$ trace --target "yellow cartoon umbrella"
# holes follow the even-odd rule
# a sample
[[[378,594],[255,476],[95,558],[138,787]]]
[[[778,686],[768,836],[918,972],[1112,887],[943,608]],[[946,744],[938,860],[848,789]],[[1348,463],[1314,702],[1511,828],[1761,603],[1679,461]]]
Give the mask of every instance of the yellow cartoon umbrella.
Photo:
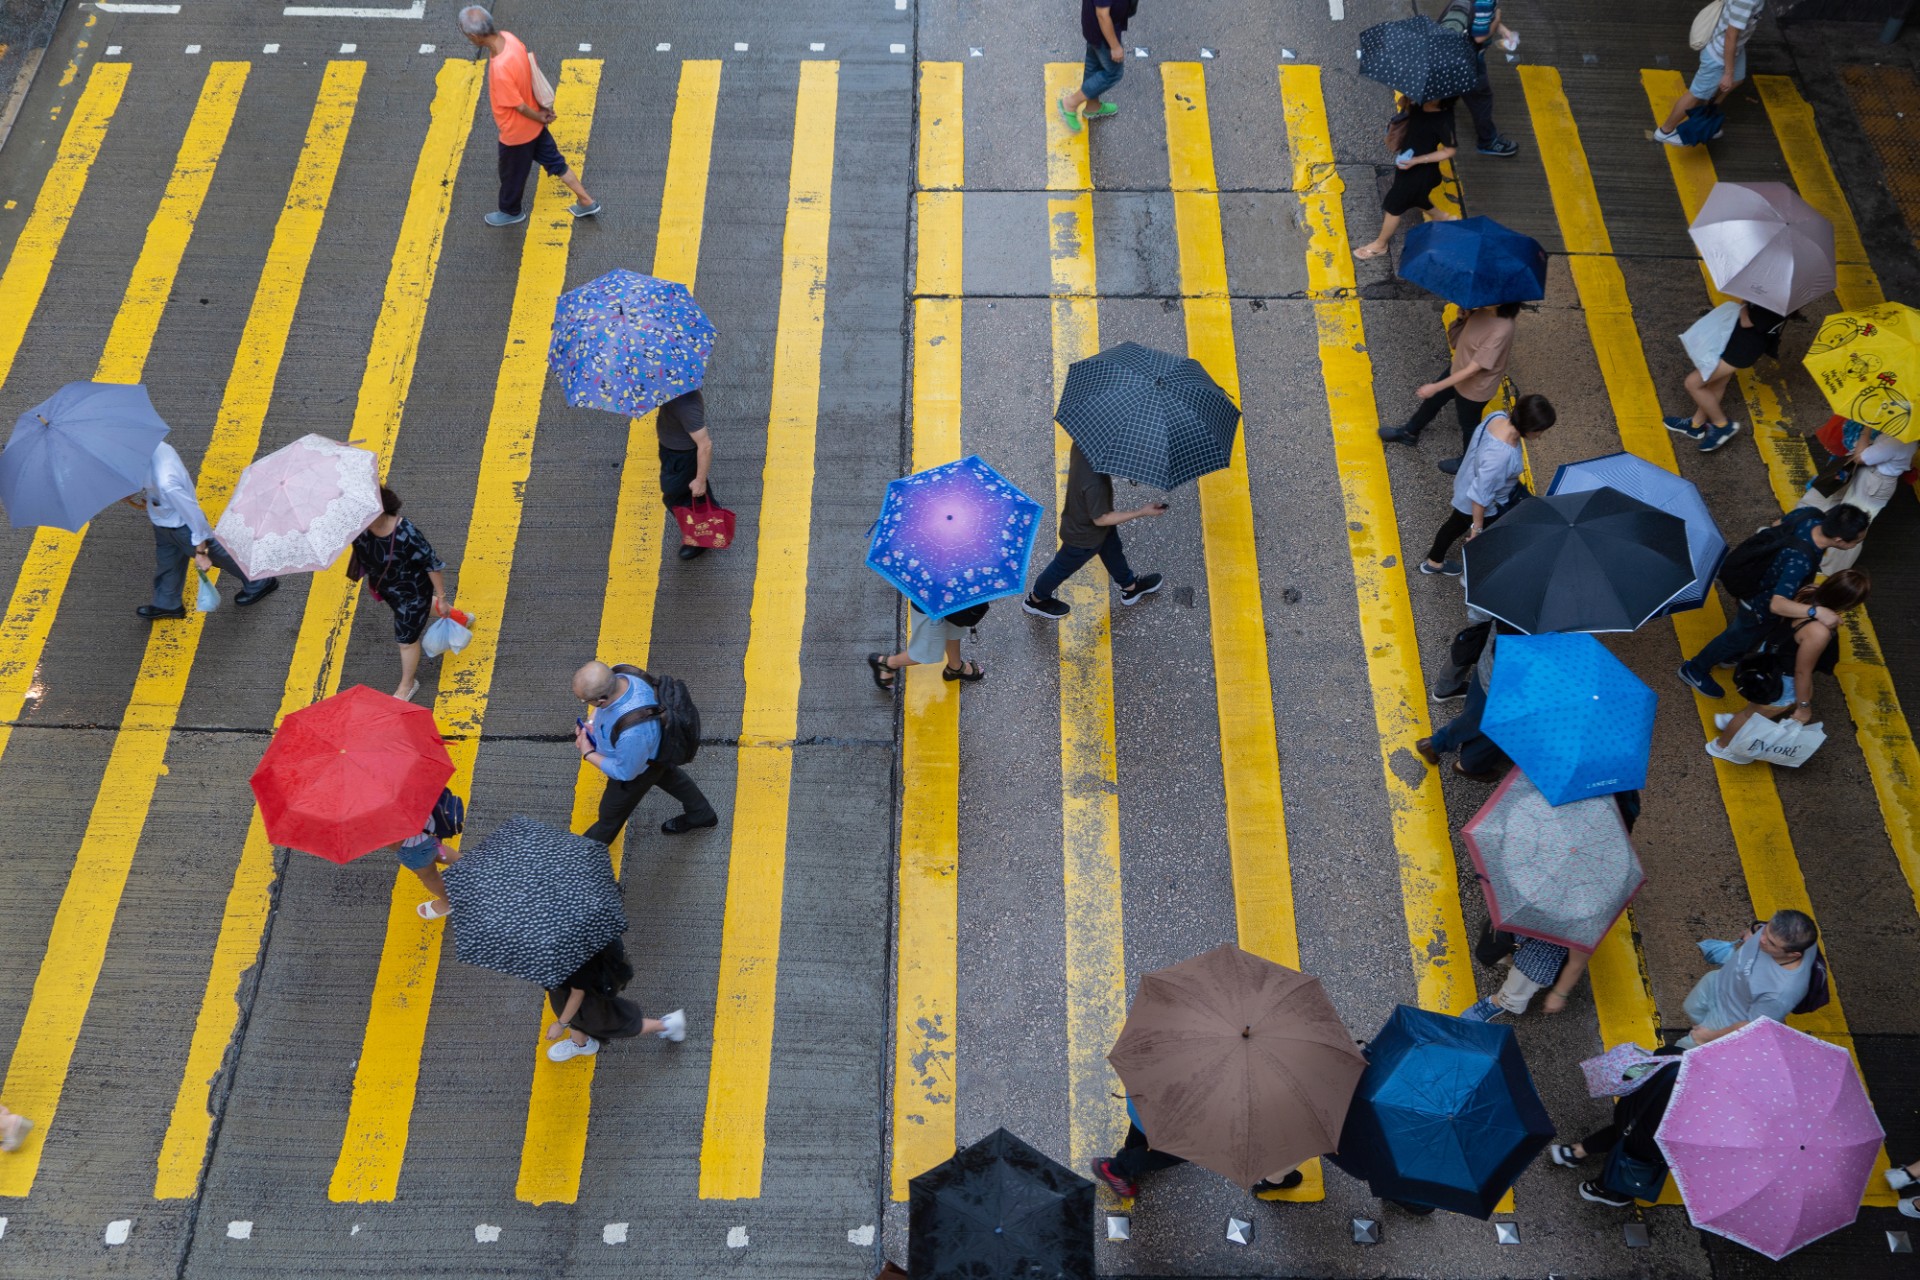
[[[1905,304],[1889,303],[1826,317],[1804,361],[1835,412],[1888,435],[1908,440],[1920,438],[1920,420],[1916,420],[1913,401],[1920,388],[1920,313]]]

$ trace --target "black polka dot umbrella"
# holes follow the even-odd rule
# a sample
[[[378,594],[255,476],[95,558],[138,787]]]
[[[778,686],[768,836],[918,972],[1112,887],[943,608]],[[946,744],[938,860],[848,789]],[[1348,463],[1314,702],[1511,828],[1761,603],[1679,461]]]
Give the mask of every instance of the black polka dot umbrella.
[[[1071,365],[1056,413],[1056,419],[1080,447],[1096,471],[1167,490],[1229,465],[1241,411],[1198,362],[1128,342]]]
[[[1418,16],[1377,24],[1362,31],[1360,36],[1361,74],[1390,86],[1417,102],[1428,102],[1463,94],[1473,87],[1478,77],[1477,54],[1466,34],[1443,27],[1431,17]]]
[[[547,988],[559,985],[589,957],[627,930],[628,924],[606,845],[517,815],[488,834],[445,871],[457,957],[462,961],[521,978]]]

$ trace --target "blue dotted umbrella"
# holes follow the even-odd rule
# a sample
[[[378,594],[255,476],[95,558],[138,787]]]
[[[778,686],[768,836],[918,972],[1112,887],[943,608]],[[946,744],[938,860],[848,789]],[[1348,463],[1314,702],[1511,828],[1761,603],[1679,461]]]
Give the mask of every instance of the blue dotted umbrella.
[[[898,588],[924,614],[934,619],[980,603],[1022,592],[1042,510],[1041,506],[976,455],[890,482],[880,516],[874,525],[866,564]]]
[[[701,386],[715,338],[715,328],[684,285],[622,269],[608,273],[562,295],[558,300],[548,363],[560,381],[569,405],[635,416]]]
[[[1551,633],[1499,637],[1480,729],[1501,748],[1553,804],[1643,787],[1646,781],[1656,698],[1654,692],[1590,634]]]
[[[1511,230],[1490,218],[1478,216],[1443,222],[1424,222],[1408,231],[1399,270],[1400,277],[1465,309],[1543,299],[1548,255],[1536,240]]]

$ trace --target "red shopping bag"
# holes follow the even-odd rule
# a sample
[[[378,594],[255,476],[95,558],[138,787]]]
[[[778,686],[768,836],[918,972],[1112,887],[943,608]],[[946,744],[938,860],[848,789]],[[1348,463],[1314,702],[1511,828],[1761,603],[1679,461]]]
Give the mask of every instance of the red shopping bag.
[[[687,542],[700,547],[718,549],[728,547],[733,539],[735,527],[735,513],[704,498],[695,498],[690,506],[673,507],[673,513]]]

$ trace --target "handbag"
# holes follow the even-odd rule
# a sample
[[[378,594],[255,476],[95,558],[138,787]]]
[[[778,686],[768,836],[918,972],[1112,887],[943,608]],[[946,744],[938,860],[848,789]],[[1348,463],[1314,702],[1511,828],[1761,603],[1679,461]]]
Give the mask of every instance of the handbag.
[[[529,50],[528,59],[533,96],[537,104],[544,109],[552,110],[556,95],[554,89],[542,72],[534,55]]]
[[[1699,51],[1703,50],[1709,42],[1723,10],[1724,0],[1713,0],[1697,13],[1691,25],[1689,42],[1692,50]]]
[[[1669,1168],[1663,1163],[1646,1162],[1626,1154],[1625,1143],[1634,1126],[1629,1124],[1609,1151],[1599,1179],[1602,1188],[1617,1195],[1629,1195],[1637,1200],[1649,1202],[1657,1200],[1664,1186]]]
[[[1853,460],[1847,453],[1840,453],[1828,461],[1813,478],[1809,484],[1808,489],[1830,499],[1841,492],[1851,482],[1853,471]]]
[[[673,513],[686,540],[696,546],[716,549],[725,548],[733,542],[736,514],[704,497],[696,497],[691,505],[673,507]]]

